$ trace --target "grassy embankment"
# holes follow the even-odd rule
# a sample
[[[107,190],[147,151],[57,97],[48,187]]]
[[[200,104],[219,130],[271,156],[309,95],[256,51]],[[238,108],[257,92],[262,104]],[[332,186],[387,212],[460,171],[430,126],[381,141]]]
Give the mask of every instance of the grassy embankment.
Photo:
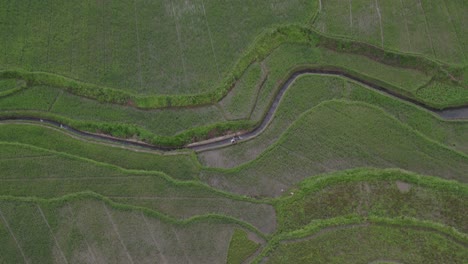
[[[117,203],[105,197],[89,192],[69,195],[55,199],[26,198],[2,196],[0,206],[2,217],[0,224],[5,254],[1,254],[5,260],[21,259],[23,254],[29,260],[71,259],[90,258],[117,261],[128,261],[129,256],[137,259],[188,258],[198,263],[215,258],[221,263],[228,259],[229,238],[239,227],[267,238],[267,243],[258,259],[268,255],[272,259],[293,257],[298,250],[307,250],[311,253],[302,256],[327,259],[338,250],[345,256],[353,256],[357,247],[364,250],[359,255],[362,259],[391,256],[400,253],[402,258],[414,261],[428,256],[426,249],[431,248],[430,256],[456,260],[463,257],[466,252],[465,244],[467,240],[466,234],[456,231],[467,229],[462,217],[466,207],[467,185],[432,177],[422,176],[397,170],[362,169],[326,175],[309,179],[299,184],[292,195],[287,194],[273,201],[277,210],[280,228],[274,235],[265,237],[249,225],[232,218],[212,215],[197,217],[182,221],[171,218],[150,209]],[[335,203],[344,205],[334,210],[321,204],[321,198],[325,199],[330,195],[336,195]],[[244,238],[239,250],[253,252],[253,242]],[[316,242],[322,244],[321,251],[311,251]],[[373,243],[358,246],[362,242],[358,237],[365,238]],[[435,203],[439,205],[439,213],[429,213],[434,209]],[[357,189],[357,195],[347,192]],[[407,247],[412,244],[420,249]]]
[[[137,53],[139,58],[137,70],[129,74],[128,69],[135,66],[119,46],[129,42],[128,33],[136,33],[137,39],[143,43],[153,43],[151,37],[154,32],[147,30],[147,25],[136,20],[135,25],[136,30],[127,31],[129,27],[117,28],[125,33],[119,36],[122,40],[117,42],[113,39],[115,35],[106,34],[108,27],[95,17],[103,18],[107,17],[118,22],[127,17],[130,9],[123,5],[115,5],[112,10],[125,10],[114,18],[112,12],[103,6],[99,7],[97,12],[91,12],[92,8],[79,5],[76,7],[83,12],[76,12],[82,16],[92,18],[82,24],[74,25],[75,15],[62,17],[57,16],[61,10],[69,8],[68,3],[59,5],[50,5],[29,11],[30,15],[22,24],[5,23],[5,39],[22,39],[23,45],[12,45],[7,40],[5,44],[11,49],[6,49],[2,63],[5,70],[2,74],[3,78],[15,78],[27,80],[29,87],[44,85],[67,88],[69,92],[107,102],[118,103],[145,108],[176,106],[187,106],[212,104],[222,99],[230,90],[235,83],[239,81],[253,62],[262,60],[278,47],[286,43],[307,43],[313,47],[326,48],[320,51],[322,62],[330,62],[338,67],[381,84],[386,84],[389,88],[415,98],[435,107],[443,107],[466,104],[466,89],[462,89],[459,81],[451,81],[451,77],[460,81],[465,74],[466,70],[442,64],[425,58],[394,52],[389,52],[364,43],[354,42],[345,39],[328,37],[317,33],[306,26],[289,25],[271,28],[259,34],[271,21],[267,19],[254,25],[259,26],[249,30],[247,34],[239,38],[239,42],[234,42],[240,45],[245,45],[244,37],[254,39],[252,36],[258,36],[250,47],[237,48],[244,51],[236,63],[221,63],[227,69],[222,72],[218,71],[218,78],[225,77],[203,87],[216,87],[212,89],[205,88],[197,92],[174,92],[178,95],[145,97],[136,94],[144,93],[145,88],[141,84],[146,81],[142,76],[148,73],[152,77],[157,76],[150,68],[154,63],[154,56],[144,56],[145,60],[142,65],[141,56],[147,51],[145,45],[141,51],[139,42]],[[137,137],[153,144],[178,146],[210,136],[222,134],[228,131],[252,128],[254,122],[241,122],[227,123],[223,121],[227,118],[216,112],[214,107],[200,110],[202,116],[196,115],[189,115],[187,110],[151,113],[135,110],[132,114],[129,106],[124,109],[109,105],[104,106],[95,102],[85,100],[86,104],[81,104],[81,100],[70,95],[61,93],[57,90],[45,87],[37,87],[33,93],[5,102],[4,109],[15,110],[34,110],[51,111],[55,114],[36,113],[26,112],[30,115],[38,115],[50,117],[84,130],[103,132],[121,137]],[[216,53],[213,44],[225,39],[223,30],[216,30],[210,33],[210,24],[206,12],[212,10],[213,18],[218,20],[221,15],[223,23],[211,26],[216,27],[231,26],[226,24],[226,16],[216,3],[207,3],[205,8],[204,2],[194,4],[194,14],[185,13],[184,9],[181,4],[176,2],[171,5],[172,12],[162,14],[162,17],[169,16],[177,29],[177,36],[172,36],[166,39],[180,43],[180,35],[184,33],[185,19],[203,11],[205,23],[190,23],[190,26],[202,32],[193,43],[198,43],[200,48],[210,44],[214,59]],[[87,74],[77,78],[94,84],[78,81],[54,74],[50,74],[45,72],[56,72],[60,74],[64,69],[73,70],[73,58],[80,58],[80,54],[87,58],[76,66],[80,67],[97,62],[96,57],[103,57],[105,67],[98,70],[94,69],[91,73],[107,80],[102,82]],[[317,2],[312,4],[301,3],[308,8],[296,9],[297,5],[270,5],[262,13],[268,17],[281,9],[295,9],[292,13],[282,18],[284,23],[299,23],[308,20],[312,10],[317,9]],[[31,18],[36,16],[44,9],[49,9],[51,15],[46,23],[40,15],[36,24],[47,23],[50,29],[60,25],[56,38],[63,40],[62,44],[73,45],[67,50],[71,57],[63,56],[63,47],[56,46],[55,41],[49,41],[49,32],[39,29],[35,31],[29,31],[27,26],[31,22]],[[407,68],[412,68],[422,72],[412,71],[413,75],[426,74],[425,79],[433,78],[432,82],[425,86],[420,83],[414,86],[406,81],[414,81],[397,74],[398,78],[394,78],[398,70],[383,66],[374,67],[379,64],[366,61],[349,54],[358,54],[366,56],[384,64]],[[5,10],[5,20],[14,14],[21,15],[27,8],[19,4],[15,5],[10,3]],[[37,98],[34,93],[40,93],[46,105],[38,105],[35,109],[36,102],[18,106],[18,101],[29,102],[28,98]],[[141,3],[135,4],[133,15],[142,14],[141,19],[145,21],[147,14]],[[99,44],[96,52],[101,56],[97,56],[92,51],[89,44],[83,45],[89,37]],[[246,85],[241,81],[239,90],[245,90],[246,95],[255,94],[256,85],[250,85],[251,89],[243,89]],[[97,24],[102,34],[82,29]],[[140,89],[124,85],[133,82],[126,79],[130,75],[130,79],[140,83]],[[106,81],[118,80],[118,84],[126,86],[119,88],[114,85],[106,85]],[[129,65],[125,65],[126,73],[114,73],[122,70],[121,58]],[[188,56],[199,61],[199,49],[193,49],[194,57]],[[179,54],[185,62],[183,52],[185,45],[179,45]],[[77,41],[71,41],[69,37],[73,38],[77,36],[76,32],[84,35]],[[236,99],[243,104],[234,107],[242,109],[248,100]],[[27,65],[27,71],[15,70],[21,64]],[[148,120],[148,115],[155,115],[146,126],[141,120]],[[263,3],[246,8],[251,11],[261,7]],[[264,98],[260,98],[260,105],[265,105],[269,101]],[[109,52],[114,56],[110,62],[105,59]],[[214,70],[207,67],[197,67],[211,73]],[[320,59],[314,61],[315,66],[323,66]],[[163,79],[169,76],[158,77],[158,83],[165,83]],[[206,38],[201,37],[208,32],[210,41],[206,42]],[[330,50],[345,52],[339,55],[333,54]],[[316,51],[307,54],[308,58],[317,55]],[[256,78],[245,77],[249,84]],[[102,69],[116,72],[107,74],[103,73]],[[120,120],[120,124],[112,123],[108,120]],[[62,26],[72,23],[72,29]],[[138,30],[139,26],[144,29],[139,36]],[[32,54],[30,49],[37,49],[36,55]],[[181,133],[174,138],[165,136]],[[186,68],[176,65],[179,71],[183,68],[185,73]],[[402,80],[395,84],[388,80]],[[358,70],[349,65],[356,65],[362,70]],[[190,131],[186,129],[195,126],[199,127]],[[268,88],[270,92],[266,97],[272,94],[274,89]],[[164,29],[159,29],[163,35],[167,33]],[[363,68],[373,72],[369,75]],[[157,3],[150,8],[158,8]],[[47,48],[43,43],[47,38]],[[232,8],[241,8],[233,4]],[[182,122],[170,122],[178,119]],[[91,114],[99,111],[100,115]],[[293,13],[305,15],[294,16]],[[222,60],[227,56],[219,56]],[[177,76],[183,75],[176,71]],[[163,64],[168,67],[173,64]],[[168,124],[160,127],[161,123]],[[255,31],[257,35],[250,35]],[[107,40],[101,36],[108,36]],[[204,59],[209,57],[203,54]],[[83,72],[78,69],[79,75]],[[205,79],[199,76],[198,80]],[[8,115],[15,114],[9,111]],[[178,45],[171,46],[176,49]],[[89,66],[86,70],[94,68]],[[37,70],[42,72],[29,72]],[[114,53],[114,47],[118,52]],[[380,75],[374,75],[380,71]]]
[[[2,71],[3,78],[15,78],[24,79],[33,85],[46,85],[65,88],[70,92],[83,96],[93,98],[103,102],[134,105],[143,108],[153,108],[176,107],[212,104],[223,98],[251,64],[255,61],[261,61],[270,53],[279,46],[286,43],[307,43],[313,46],[317,46],[348,53],[367,56],[382,63],[407,68],[414,68],[422,71],[430,76],[435,75],[439,81],[450,84],[451,83],[460,84],[464,69],[441,64],[421,57],[393,52],[389,52],[361,43],[326,37],[306,27],[294,25],[289,25],[268,30],[258,37],[251,47],[247,50],[221,83],[214,90],[204,93],[188,95],[161,95],[144,97],[110,88],[80,82],[56,75],[45,73],[32,73],[21,71]],[[419,100],[433,107],[440,108],[459,105],[466,102],[460,101],[461,99],[451,96],[458,100],[451,102],[435,102],[423,97],[418,97],[398,87],[390,86],[389,88],[408,96]]]
[[[437,263],[449,261],[451,263],[463,263],[468,256],[468,252],[466,248],[467,236],[457,232],[448,227],[435,223],[401,219],[370,218],[365,220],[333,219],[331,227],[327,230],[323,227],[327,221],[315,224],[322,227],[314,229],[314,225],[311,226],[312,231],[300,231],[291,235],[286,239],[273,242],[265,253],[274,248],[273,252],[269,254],[266,263],[383,263],[389,262],[394,263]]]
[[[209,106],[192,109],[179,109],[144,111],[129,107],[125,107],[109,104],[100,104],[94,101],[63,93],[56,89],[48,88],[33,88],[13,96],[3,98],[0,102],[1,108],[9,111],[3,115],[31,115],[52,118],[82,130],[97,131],[121,137],[135,137],[157,145],[178,146],[208,137],[222,134],[231,131],[251,128],[264,113],[272,99],[279,85],[292,70],[300,67],[327,67],[339,68],[360,77],[405,93],[415,94],[420,90],[435,84],[431,77],[418,71],[398,68],[382,64],[362,56],[339,53],[325,49],[311,47],[307,45],[283,45],[272,53],[266,61],[269,74],[267,79],[260,78],[259,69],[255,64],[248,69],[246,73],[239,81],[231,94],[221,101],[222,111],[213,106]],[[237,109],[235,118],[248,116],[251,120],[225,121],[233,119],[232,109]],[[458,100],[465,98],[457,89],[453,88]],[[248,96],[250,100],[245,100],[244,96]],[[257,100],[255,94],[259,94]],[[99,111],[99,115],[93,114]]]
[[[266,257],[269,263],[286,262],[340,263],[351,259],[357,263],[381,260],[390,260],[417,263],[434,263],[449,259],[454,263],[462,263],[467,254],[466,244],[468,240],[466,233],[468,229],[463,214],[467,206],[466,197],[468,193],[467,185],[432,177],[419,175],[399,170],[358,169],[309,178],[298,184],[295,188],[276,199],[275,206],[277,211],[279,228],[277,233],[269,239],[267,245],[256,259],[255,263]]]

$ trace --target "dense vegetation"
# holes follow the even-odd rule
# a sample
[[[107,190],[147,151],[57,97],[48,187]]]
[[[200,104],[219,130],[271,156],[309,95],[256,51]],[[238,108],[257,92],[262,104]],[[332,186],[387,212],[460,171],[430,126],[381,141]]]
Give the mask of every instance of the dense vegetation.
[[[258,249],[259,245],[253,241],[249,240],[248,235],[244,230],[237,229],[232,236],[229,247],[229,250],[227,258],[227,264],[242,264],[245,259],[251,255]]]

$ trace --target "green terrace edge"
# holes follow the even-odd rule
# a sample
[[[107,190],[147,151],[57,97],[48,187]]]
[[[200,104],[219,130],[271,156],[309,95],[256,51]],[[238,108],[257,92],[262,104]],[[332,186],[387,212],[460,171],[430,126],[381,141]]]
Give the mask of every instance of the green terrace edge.
[[[286,242],[289,240],[302,239],[315,234],[325,229],[337,227],[364,224],[371,224],[388,226],[393,227],[422,229],[424,230],[441,233],[456,240],[459,243],[468,244],[468,235],[460,232],[456,229],[452,227],[435,222],[429,221],[424,221],[409,217],[391,218],[379,217],[373,216],[363,217],[352,215],[343,217],[339,217],[323,220],[318,220],[311,223],[305,227],[288,233],[281,233],[271,238],[268,242],[267,246],[263,248],[262,252],[254,259],[252,263],[261,263],[261,260],[268,256],[270,254],[279,246],[281,242]]]
[[[388,51],[366,43],[340,38],[326,36],[306,26],[291,24],[269,29],[260,34],[253,43],[235,64],[231,72],[226,75],[213,91],[198,94],[164,95],[143,96],[116,89],[83,82],[65,77],[57,74],[42,72],[31,72],[19,69],[0,71],[0,78],[12,78],[24,80],[30,85],[45,85],[62,88],[71,93],[103,102],[132,106],[143,109],[151,109],[175,107],[189,107],[213,104],[225,97],[251,64],[256,61],[261,61],[275,49],[285,43],[294,43],[309,44],[313,46],[322,47],[346,53],[351,53],[365,56],[381,63],[398,67],[417,69],[428,74],[433,75],[436,80],[457,83],[465,68],[438,62],[421,55],[407,54],[392,51]],[[456,105],[436,105],[427,101],[428,106],[439,109],[461,105],[458,101]]]
[[[141,212],[148,216],[156,218],[167,223],[182,226],[186,226],[194,223],[203,222],[224,223],[235,224],[256,234],[265,239],[267,236],[252,225],[233,217],[213,213],[209,214],[197,215],[183,220],[179,220],[154,210],[144,207],[131,205],[115,202],[107,197],[91,191],[85,191],[65,195],[57,198],[52,198],[48,199],[35,197],[20,197],[5,195],[0,196],[0,201],[9,202],[38,203],[58,205],[62,205],[68,202],[87,200],[95,200],[104,202],[107,205],[114,209],[124,211],[129,211],[136,210]]]

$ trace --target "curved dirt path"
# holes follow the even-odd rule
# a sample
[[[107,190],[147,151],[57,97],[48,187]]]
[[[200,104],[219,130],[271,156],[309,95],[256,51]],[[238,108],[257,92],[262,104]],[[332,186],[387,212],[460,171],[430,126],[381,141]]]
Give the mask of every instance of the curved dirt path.
[[[292,73],[286,81],[282,85],[280,89],[277,93],[262,121],[257,127],[250,131],[237,133],[194,143],[181,147],[171,147],[151,145],[140,141],[133,141],[79,130],[52,120],[28,116],[4,117],[0,117],[0,122],[5,121],[24,121],[44,123],[63,129],[71,133],[90,138],[100,140],[132,146],[161,151],[169,151],[187,148],[199,152],[231,145],[231,137],[236,136],[242,141],[252,139],[263,132],[272,120],[282,98],[286,91],[294,82],[298,78],[303,75],[315,74],[344,77],[359,83],[369,88],[386,93],[391,96],[401,100],[406,101],[421,107],[438,115],[444,119],[468,119],[468,106],[448,108],[443,110],[436,109],[418,101],[389,89],[348,73],[342,70],[334,69],[304,69]]]

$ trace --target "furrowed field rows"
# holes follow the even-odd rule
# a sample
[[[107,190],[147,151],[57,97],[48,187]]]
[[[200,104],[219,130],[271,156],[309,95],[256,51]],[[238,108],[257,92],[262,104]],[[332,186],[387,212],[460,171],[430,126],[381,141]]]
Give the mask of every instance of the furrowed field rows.
[[[56,1],[0,0],[0,263],[269,263],[464,263],[468,257],[468,226],[465,215],[468,210],[468,67],[468,16],[464,0],[287,0],[224,1],[206,0]]]
[[[260,254],[255,256],[253,263],[258,263],[262,260],[281,259],[280,263],[299,262],[294,259],[295,254],[290,255],[282,251],[286,244],[299,244],[310,253],[295,253],[304,256],[313,254],[315,259],[321,258],[328,259],[331,254],[347,258],[355,254],[346,250],[357,245],[361,250],[361,237],[370,229],[379,241],[376,245],[389,249],[388,253],[412,258],[417,255],[428,256],[425,252],[415,250],[413,254],[405,255],[409,250],[407,246],[399,249],[401,238],[407,237],[413,231],[430,233],[436,237],[429,236],[424,239],[416,238],[420,243],[415,249],[429,248],[435,251],[430,257],[437,256],[454,257],[454,263],[462,263],[458,261],[460,256],[466,255],[467,235],[461,232],[468,230],[463,214],[467,207],[466,198],[468,194],[467,185],[452,181],[443,180],[439,178],[419,175],[396,169],[357,169],[308,178],[273,201],[278,215],[278,231],[270,238]],[[339,233],[347,230],[358,231],[349,242],[352,244],[329,242],[330,236],[320,241],[331,232]],[[356,257],[365,262],[371,261],[373,256],[378,256],[382,259],[386,259],[381,249],[374,250],[371,242],[362,253],[360,250]],[[304,245],[317,238],[320,244],[326,247],[315,252]],[[462,247],[460,254],[448,254],[451,250],[445,251],[447,243]],[[339,252],[348,252],[344,255],[336,253],[334,244],[339,245]],[[385,234],[376,232],[376,228],[389,231]],[[355,245],[353,238],[358,237]]]
[[[61,131],[48,127],[44,127],[28,124],[2,124],[0,127],[0,141],[5,142],[16,142],[31,145],[49,150],[67,153],[99,162],[107,163],[127,169],[131,169],[147,171],[161,171],[175,178],[185,180],[192,179],[199,171],[199,164],[193,155],[185,153],[173,153],[173,155],[167,155],[136,149],[123,149],[119,146],[109,146],[94,142],[88,142],[78,138],[73,138]],[[29,153],[34,153],[34,149],[30,149],[17,148],[13,146],[0,152],[0,159],[13,158],[20,158],[29,154],[29,156],[39,156],[39,154],[30,155]],[[40,155],[49,155],[39,150]]]
[[[397,90],[404,94],[408,97],[430,102],[436,105],[464,104],[468,97],[467,90],[460,86],[444,84],[420,72],[413,70],[405,70],[381,64],[361,56],[345,55],[323,49],[320,53],[310,52],[314,49],[305,45],[283,45],[268,58],[268,67],[264,66],[262,72],[271,71],[270,75],[261,77],[255,86],[255,66],[244,76],[236,90],[221,102],[222,110],[215,106],[196,108],[196,113],[190,109],[176,109],[145,111],[139,110],[129,107],[121,107],[109,104],[105,105],[89,100],[66,94],[57,100],[50,116],[53,119],[59,119],[75,128],[111,134],[118,137],[132,137],[159,145],[181,145],[209,137],[223,134],[231,131],[251,128],[265,112],[279,84],[298,63],[307,67],[322,67],[326,61],[329,67],[338,67],[338,69],[347,69],[354,74],[365,80],[369,78],[383,85],[390,85],[390,90]],[[31,114],[43,117],[49,115],[42,112],[25,112],[25,110],[45,109],[51,109],[53,98],[57,98],[58,89],[36,87],[0,100],[0,106],[6,110],[11,110],[3,115],[20,115]],[[237,113],[247,116],[252,120],[223,122],[227,119],[233,118],[231,109],[241,109]],[[364,75],[358,72],[365,72],[369,64],[376,66],[371,68],[370,75]],[[252,94],[250,102],[241,97]],[[304,52],[309,55],[303,57]],[[243,83],[250,83],[247,87]],[[121,124],[126,121],[130,124]],[[93,114],[97,111],[99,115]],[[236,93],[241,92],[241,96]]]
[[[417,226],[411,227],[396,227],[389,224],[376,224],[372,223],[359,225],[353,224],[323,229],[307,238],[280,241],[262,263],[297,263],[301,262],[334,263],[436,263],[447,261],[454,263],[462,263],[468,256],[466,248],[466,236],[460,241],[449,235],[447,231],[443,232]]]
[[[229,258],[226,252],[236,245],[229,245],[229,238],[239,226],[230,219],[211,220],[210,216],[187,222],[175,222],[153,211],[114,203],[100,196],[87,194],[79,194],[58,199],[48,200],[25,198],[2,197],[0,208],[3,218],[0,227],[7,221],[11,235],[2,237],[7,247],[0,248],[2,258],[8,260],[17,259],[19,255],[12,255],[14,245],[29,249],[24,251],[25,259],[30,262],[65,259],[69,262],[84,258],[116,263],[132,261],[139,263],[151,258],[170,262],[177,256],[183,260],[189,259],[195,263],[202,263],[208,259]],[[362,169],[311,178],[299,184],[292,195],[286,194],[273,202],[279,214],[280,230],[268,240],[257,260],[271,254],[275,259],[285,244],[307,243],[327,236],[331,233],[352,231],[366,232],[371,229],[380,246],[389,245],[384,243],[400,243],[399,235],[404,233],[406,238],[412,232],[429,232],[431,237],[417,238],[419,248],[425,248],[428,243],[435,246],[443,242],[445,246],[460,245],[466,247],[466,235],[447,225],[467,230],[462,217],[466,207],[465,197],[468,193],[465,185],[432,177],[421,176],[398,170],[374,170]],[[454,264],[461,255],[446,254],[452,249],[446,251],[440,247],[432,248],[434,254],[455,259]],[[265,243],[249,230],[248,238],[238,250],[246,250],[252,239],[257,243]],[[333,209],[324,204],[327,195],[335,196],[335,202],[341,201],[342,207]],[[445,212],[432,215],[432,205]],[[367,254],[377,256],[381,250],[366,250]],[[354,189],[357,197],[351,197],[346,189]],[[304,208],[304,214],[298,214],[294,208]],[[28,232],[29,229],[42,230],[42,233]],[[328,253],[322,252],[316,257],[325,257]],[[413,217],[430,220],[435,222],[417,220]],[[399,204],[387,203],[391,199]],[[194,243],[194,239],[205,244]],[[386,233],[375,232],[385,229]],[[359,254],[364,258],[369,255]],[[213,232],[206,233],[207,228]],[[429,204],[424,200],[432,200]],[[348,216],[340,217],[344,213]]]
[[[370,103],[380,107],[388,113],[415,130],[433,140],[437,141],[460,151],[467,153],[468,147],[465,137],[468,124],[462,121],[444,121],[428,112],[412,105],[392,98],[341,78],[325,76],[310,75],[298,78],[291,86],[282,99],[273,119],[264,132],[253,139],[230,147],[198,153],[199,160],[206,166],[215,167],[233,167],[249,161],[257,157],[271,145],[278,140],[285,130],[304,112],[325,101],[333,99],[345,99]]]
[[[1,19],[2,43],[4,53],[0,58],[0,68],[22,68],[27,70],[52,72],[89,82],[145,94],[161,93],[165,94],[196,93],[204,91],[209,87],[213,87],[233,64],[239,55],[258,34],[273,24],[298,23],[305,21],[317,4],[302,0],[296,0],[285,3],[266,1],[247,3],[232,2],[227,5],[211,0],[145,2],[138,0],[123,3],[108,1],[89,3],[85,2],[69,1],[65,3],[52,0],[42,3],[14,2],[6,0],[0,3],[3,7]],[[226,40],[231,44],[225,46]]]
[[[98,262],[127,263],[131,260],[136,263],[148,263],[152,260],[157,259],[170,263],[183,261],[189,259],[194,263],[221,263],[226,261],[229,239],[233,232],[239,225],[229,221],[214,221],[209,218],[187,223],[173,222],[161,218],[145,211],[133,209],[118,209],[113,205],[90,199],[76,201],[68,201],[59,203],[49,202],[0,201],[3,219],[10,223],[9,228],[15,235],[19,246],[24,248],[24,262],[28,263],[45,262],[75,263],[85,261]],[[21,260],[21,254],[16,255],[17,249],[12,251],[11,241],[15,247],[13,236],[2,237],[7,247],[0,247],[1,259],[8,262]],[[210,232],[203,232],[209,228]]]
[[[254,160],[231,169],[203,169],[200,178],[212,186],[236,193],[246,194],[254,196],[277,196],[292,185],[305,177],[321,173],[359,167],[377,167],[382,168],[395,167],[465,182],[465,172],[468,168],[468,159],[466,155],[427,138],[420,133],[403,124],[380,109],[364,103],[340,101],[330,101],[321,104],[304,113],[287,130],[276,143],[271,146]],[[304,158],[299,160],[296,156]]]
[[[33,84],[54,86],[65,88],[69,91],[78,95],[96,99],[102,102],[107,102],[135,106],[146,109],[151,108],[179,107],[212,104],[222,99],[234,84],[243,74],[250,64],[263,59],[280,45],[286,43],[309,44],[343,52],[348,52],[363,55],[382,62],[404,68],[415,68],[431,75],[437,73],[439,78],[446,79],[450,77],[453,81],[460,82],[460,71],[465,71],[461,68],[454,68],[448,65],[442,65],[422,57],[386,51],[364,43],[348,41],[341,39],[331,38],[321,35],[307,27],[295,25],[279,27],[266,31],[259,37],[255,43],[241,58],[218,86],[213,90],[195,94],[169,95],[160,94],[158,95],[140,96],[134,93],[121,91],[111,88],[78,81],[54,74],[43,72],[30,72],[18,70],[2,71],[2,75],[7,78],[17,78],[26,80]],[[442,108],[457,105],[457,103],[447,104],[435,104],[431,102],[426,102],[424,98],[419,99],[435,107]],[[400,90],[402,88],[394,87],[390,89]]]
[[[431,1],[427,0],[390,2],[389,1],[357,0],[350,1],[348,6],[336,0],[324,0],[323,10],[319,14],[314,26],[323,33],[342,36],[366,42],[389,49],[422,54],[448,63],[465,65],[467,61],[466,53],[467,49],[465,44],[467,40],[466,30],[461,26],[466,19],[466,14],[461,13],[465,8],[463,1],[449,1],[443,0]],[[350,22],[346,22],[349,18]]]
[[[1,177],[0,195],[31,196],[49,198],[57,197],[72,193],[87,191],[92,191],[106,196],[117,197],[128,196],[128,199],[115,198],[130,204],[152,208],[174,217],[187,218],[202,214],[210,213],[231,216],[253,222],[260,230],[270,233],[276,228],[275,213],[271,205],[257,201],[252,201],[242,197],[238,197],[211,189],[207,186],[194,181],[185,182],[181,181],[175,181],[162,173],[131,170],[124,170],[117,167],[95,162],[66,154],[52,153],[55,155],[45,159],[24,160],[19,168],[16,163],[8,161],[0,161]],[[20,153],[27,153],[28,146],[15,144],[2,144],[1,152],[12,152],[23,149]],[[166,197],[167,200],[156,199],[150,200],[142,200],[138,197]],[[33,148],[33,152],[41,149]],[[213,200],[207,201],[208,197]],[[46,153],[50,151],[41,150]],[[174,167],[178,163],[173,163]]]
[[[453,227],[462,232],[468,232],[468,227],[463,215],[468,205],[467,197],[468,193],[467,185],[452,181],[442,180],[436,177],[422,176],[395,169],[380,170],[374,169],[358,169],[347,171],[327,174],[309,178],[298,184],[294,190],[294,196],[287,192],[279,198],[275,204],[278,215],[278,230],[283,231],[290,231],[300,229],[316,219],[326,219],[348,215],[391,217],[403,216],[440,223]]]

